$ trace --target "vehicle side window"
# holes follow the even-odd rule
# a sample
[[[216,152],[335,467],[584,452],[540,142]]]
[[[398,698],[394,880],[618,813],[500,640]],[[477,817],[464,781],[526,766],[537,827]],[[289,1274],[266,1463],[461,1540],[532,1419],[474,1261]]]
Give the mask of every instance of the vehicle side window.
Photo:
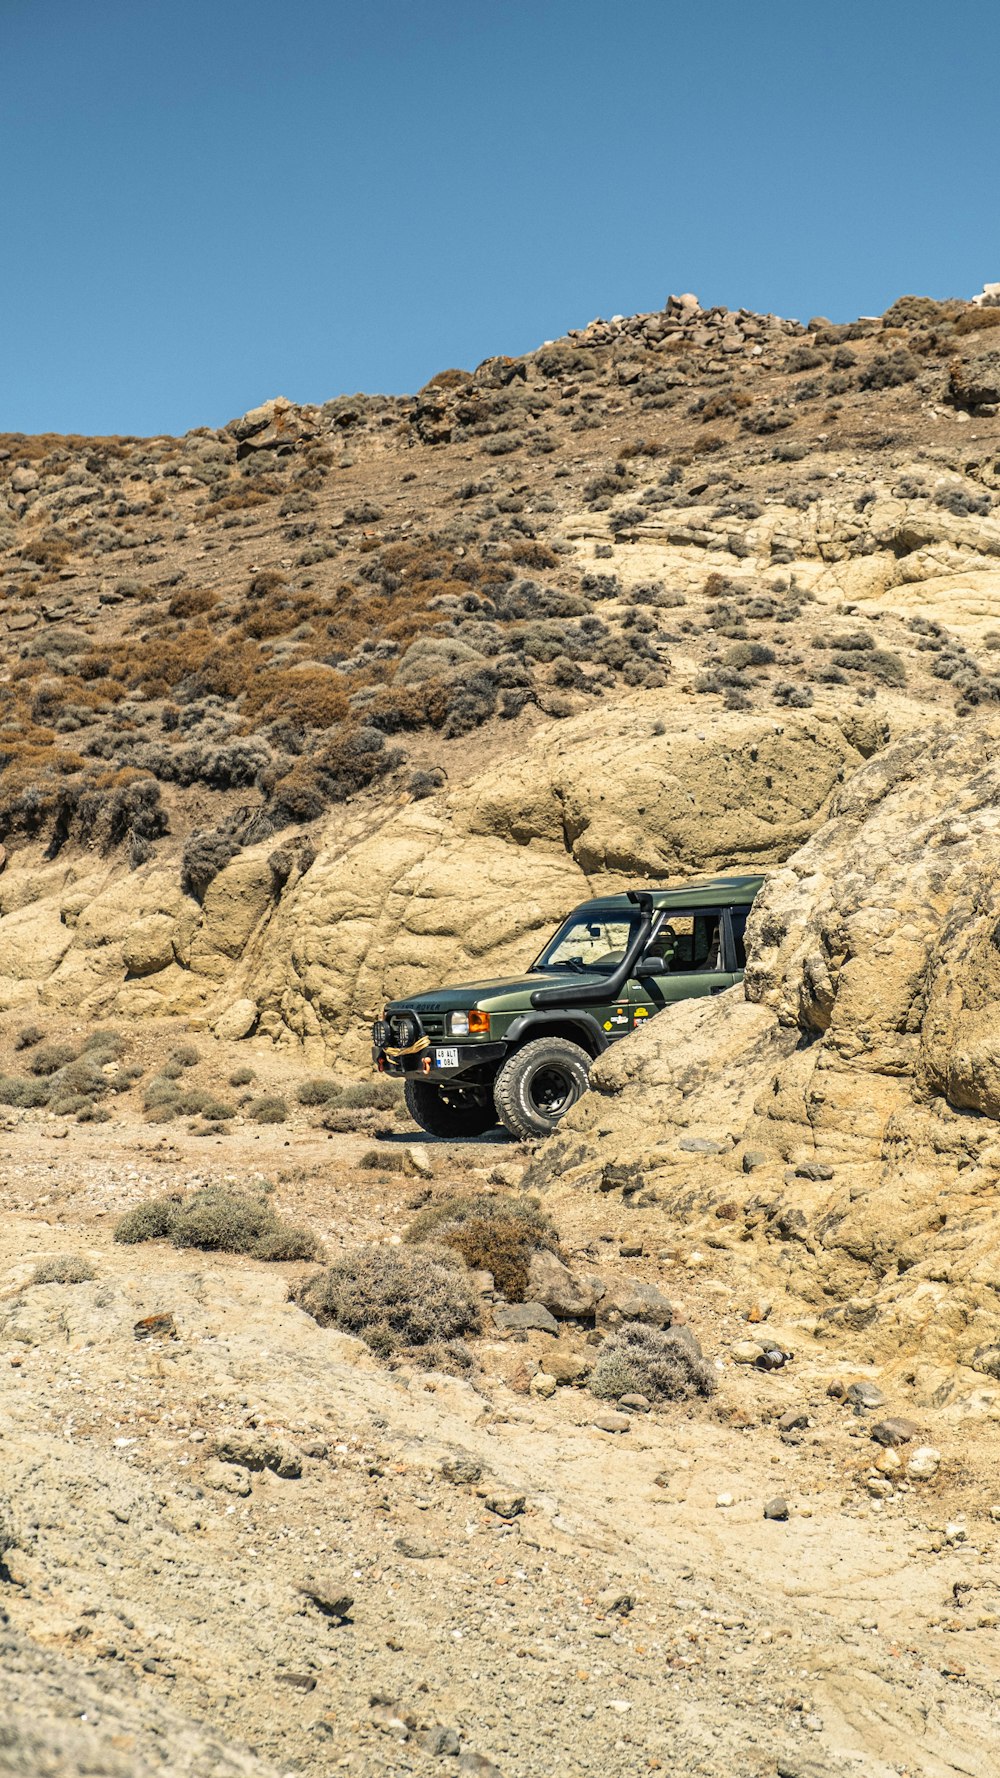
[[[699,910],[691,913],[671,911],[659,937],[655,942],[655,952],[663,956],[669,973],[695,973],[721,970],[720,912],[711,910]]]
[[[731,924],[735,954],[734,961],[734,967],[741,970],[745,968],[746,958],[744,933],[750,909],[744,906],[740,907],[734,906],[730,912]]]

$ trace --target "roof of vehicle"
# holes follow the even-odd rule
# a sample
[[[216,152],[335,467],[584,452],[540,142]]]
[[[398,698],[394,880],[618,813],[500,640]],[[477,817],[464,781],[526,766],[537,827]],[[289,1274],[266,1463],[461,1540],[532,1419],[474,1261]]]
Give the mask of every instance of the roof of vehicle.
[[[672,887],[645,885],[636,886],[651,895],[654,907],[658,910],[666,909],[711,908],[733,905],[750,905],[766,879],[761,875],[733,875],[702,879]],[[636,907],[624,894],[601,896],[580,904],[574,912],[597,910],[627,913]]]

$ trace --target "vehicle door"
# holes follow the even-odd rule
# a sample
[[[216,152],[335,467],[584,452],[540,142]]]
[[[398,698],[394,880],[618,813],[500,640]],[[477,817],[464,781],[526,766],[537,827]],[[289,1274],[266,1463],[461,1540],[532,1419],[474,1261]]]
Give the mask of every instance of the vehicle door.
[[[637,1028],[667,1005],[685,999],[720,993],[739,979],[732,966],[729,926],[722,910],[697,908],[692,910],[672,909],[627,987],[632,1029]]]

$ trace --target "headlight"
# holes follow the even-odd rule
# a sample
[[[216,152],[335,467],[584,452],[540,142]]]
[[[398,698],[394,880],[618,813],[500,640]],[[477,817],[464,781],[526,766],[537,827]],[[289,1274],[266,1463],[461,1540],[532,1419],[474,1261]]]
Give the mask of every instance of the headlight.
[[[476,1009],[466,1012],[455,1012],[450,1015],[449,1024],[450,1034],[455,1036],[478,1035],[490,1035],[490,1015],[486,1012]]]

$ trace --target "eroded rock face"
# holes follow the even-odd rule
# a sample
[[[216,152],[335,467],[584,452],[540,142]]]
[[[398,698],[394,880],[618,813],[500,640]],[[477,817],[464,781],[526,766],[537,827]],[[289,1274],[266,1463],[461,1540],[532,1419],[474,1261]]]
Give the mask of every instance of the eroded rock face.
[[[883,1359],[971,1366],[975,1351],[1000,1338],[996,1283],[1000,1261],[994,1190],[1000,1156],[1000,930],[997,909],[1000,872],[1000,722],[977,720],[959,731],[932,731],[887,749],[863,767],[832,799],[828,820],[767,884],[751,916],[746,990],[676,1008],[598,1062],[593,1093],[576,1107],[544,1149],[527,1182],[599,1186],[605,1160],[636,1167],[687,1233],[736,1225],[764,1248],[767,1264],[818,1310],[820,1335],[843,1323],[864,1330]],[[692,1126],[718,1150],[713,1155],[681,1144]]]
[[[71,1005],[97,1015],[199,1014],[215,1025],[235,1003],[252,1008],[244,1028],[366,1063],[367,1023],[390,997],[449,981],[485,979],[527,966],[544,936],[583,898],[641,877],[668,878],[779,863],[806,839],[869,745],[857,724],[817,716],[708,713],[662,720],[657,693],[638,692],[614,705],[598,724],[591,714],[540,729],[514,763],[485,771],[450,794],[407,804],[380,821],[346,808],[328,822],[316,858],[284,877],[272,869],[273,842],[247,848],[215,877],[200,908],[159,865],[121,876],[91,863],[5,872],[0,907],[0,1006]]]

